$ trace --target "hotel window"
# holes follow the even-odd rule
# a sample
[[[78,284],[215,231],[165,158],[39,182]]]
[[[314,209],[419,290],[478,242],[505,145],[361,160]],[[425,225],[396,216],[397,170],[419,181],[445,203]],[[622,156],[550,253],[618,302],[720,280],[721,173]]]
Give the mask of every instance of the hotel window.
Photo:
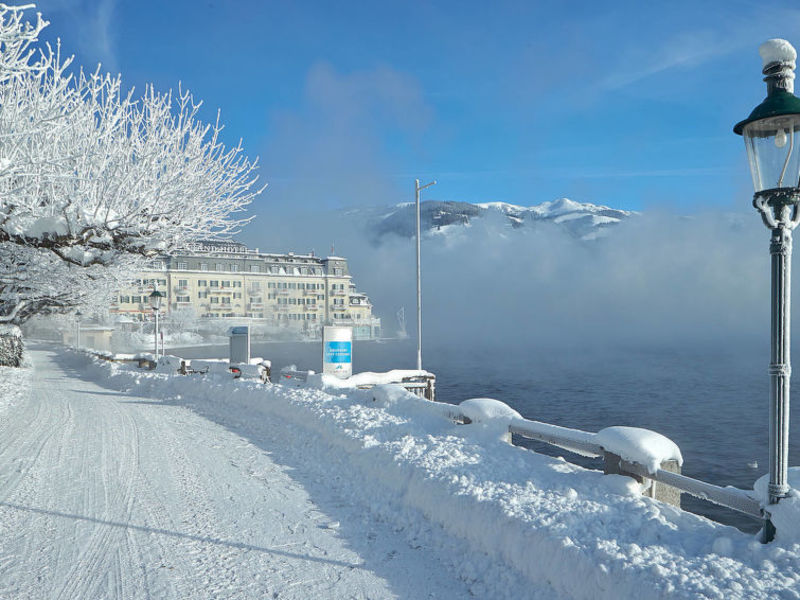
[[[130,303],[130,296],[120,296],[119,299],[120,303]]]
[[[242,286],[242,281],[240,280],[238,280],[233,282],[233,287],[237,288],[241,288]]]
[[[167,283],[166,279],[161,279],[157,280],[159,285],[166,287]]]
[[[230,304],[231,302],[231,298],[226,296],[227,297],[222,297],[222,303],[225,304]]]
[[[187,287],[188,285],[188,280],[184,279],[179,279],[178,282],[178,287]]]
[[[208,296],[208,292],[206,291],[199,291],[198,294],[198,298],[207,298]]]
[[[213,296],[210,298],[210,302],[213,303],[219,303],[219,298],[217,297],[213,297]]]
[[[279,272],[279,268],[276,266],[270,266],[269,268],[269,272],[272,273],[277,273]]]
[[[207,281],[205,280],[198,280],[197,283],[198,287],[204,287],[207,285]]]
[[[271,289],[276,287],[276,283],[274,282],[268,282],[268,288],[270,288]]]
[[[223,271],[223,264],[219,263],[215,263],[215,271]]]
[[[296,289],[296,283],[293,282],[288,284],[289,289]]]
[[[209,286],[218,288],[219,286],[219,281],[215,280],[211,280],[210,282],[209,280]]]
[[[131,303],[136,304],[142,303],[141,302],[141,296],[131,296]]]
[[[178,262],[176,268],[179,270],[187,270],[188,266],[189,265],[185,262]]]
[[[239,265],[234,263],[235,264],[231,264],[231,271],[236,272],[238,272],[239,268]]]
[[[235,299],[240,298],[242,298],[242,293],[240,292],[234,292],[233,296]]]
[[[176,301],[180,303],[190,303],[191,301],[190,297],[188,296],[176,296]]]
[[[256,273],[260,272],[260,267],[257,265],[251,265],[250,268],[250,272],[252,272]]]
[[[231,282],[229,281],[222,281],[222,288],[227,288],[231,287]]]
[[[206,263],[200,263],[200,270],[203,271],[208,271],[208,264]]]

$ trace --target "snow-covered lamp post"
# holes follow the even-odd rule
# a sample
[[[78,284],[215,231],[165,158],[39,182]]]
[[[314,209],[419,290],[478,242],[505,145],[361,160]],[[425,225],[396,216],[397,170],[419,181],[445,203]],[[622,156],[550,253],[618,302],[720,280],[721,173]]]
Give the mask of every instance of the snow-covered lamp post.
[[[75,347],[78,348],[80,347],[80,318],[83,314],[79,310],[75,312],[76,324],[76,328]]]
[[[753,110],[748,118],[734,125],[734,133],[743,135],[755,190],[753,204],[771,232],[771,300],[770,383],[769,468],[769,504],[776,504],[789,493],[788,476],[788,450],[791,365],[790,360],[790,316],[792,231],[800,222],[800,101],[794,94],[796,50],[784,39],[770,39],[759,47],[767,89],[767,98]],[[776,533],[767,513],[765,540],[769,542]]]
[[[162,299],[165,295],[156,288],[149,296],[154,315],[155,323],[154,335],[155,355],[155,359],[158,360],[159,354],[158,342],[159,328],[159,312]]]

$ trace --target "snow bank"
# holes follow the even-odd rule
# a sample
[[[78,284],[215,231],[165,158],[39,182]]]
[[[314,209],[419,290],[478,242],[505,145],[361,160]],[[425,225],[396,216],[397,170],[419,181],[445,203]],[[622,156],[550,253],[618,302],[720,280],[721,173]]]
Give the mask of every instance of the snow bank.
[[[390,384],[367,390],[323,390],[204,377],[188,377],[137,370],[131,367],[97,360],[94,366],[103,382],[182,405],[226,425],[267,449],[272,441],[259,436],[259,421],[279,422],[292,430],[298,445],[289,453],[348,503],[406,533],[410,545],[431,548],[470,585],[477,598],[565,598],[593,600],[700,598],[737,599],[753,598],[800,599],[800,545],[787,534],[764,546],[752,536],[642,496],[633,478],[591,471],[480,435],[480,428],[455,424],[445,414],[463,408],[428,402]],[[623,455],[653,450],[654,440],[630,439],[614,431],[598,434]],[[467,404],[474,416],[503,419],[510,417],[497,406],[483,401]],[[662,451],[657,458],[673,457]]]
[[[230,375],[230,365],[228,359],[204,359],[206,360],[193,359],[191,362],[191,370],[220,375]]]
[[[16,367],[12,367],[0,366],[0,421],[3,421],[3,414],[18,404],[25,394],[29,393],[31,379],[33,375],[32,371],[28,366]]]
[[[776,528],[776,540],[785,543],[800,544],[800,467],[791,467],[788,473],[788,482],[791,487],[790,494],[787,498],[782,499],[777,505],[768,506],[769,498],[768,488],[769,478],[768,474],[761,477],[755,482],[754,489],[761,501],[762,506],[768,509],[773,524]]]
[[[155,370],[158,372],[171,373],[176,373],[181,367],[182,358],[172,355],[161,355],[157,361]]]
[[[679,447],[670,439],[658,433],[646,429],[618,426],[603,429],[595,435],[595,440],[607,451],[618,455],[624,460],[641,464],[647,467],[649,473],[655,473],[663,461],[676,460],[680,466],[684,463]]]

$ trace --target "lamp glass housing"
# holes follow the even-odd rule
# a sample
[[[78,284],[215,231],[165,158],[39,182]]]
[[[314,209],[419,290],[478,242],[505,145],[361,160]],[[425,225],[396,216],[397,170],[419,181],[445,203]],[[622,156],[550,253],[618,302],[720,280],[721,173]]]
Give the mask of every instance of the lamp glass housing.
[[[151,306],[154,311],[159,311],[163,294],[157,290],[154,290],[150,295],[150,302]]]
[[[760,192],[767,189],[800,187],[800,114],[786,114],[752,121],[744,126],[743,133],[755,191]]]

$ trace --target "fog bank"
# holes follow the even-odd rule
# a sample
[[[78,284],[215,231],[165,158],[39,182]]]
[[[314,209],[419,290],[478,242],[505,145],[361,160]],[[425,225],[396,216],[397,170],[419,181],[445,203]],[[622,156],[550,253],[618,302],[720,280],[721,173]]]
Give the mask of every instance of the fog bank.
[[[606,238],[590,241],[575,239],[554,223],[513,230],[500,214],[473,220],[470,226],[428,233],[423,237],[423,327],[426,343],[455,342],[476,338],[489,346],[549,343],[605,345],[612,342],[651,343],[767,335],[769,326],[769,234],[755,213],[723,215],[701,214],[685,217],[667,214],[649,214],[636,217],[610,229]],[[415,333],[415,240],[388,234],[374,244],[362,212],[302,215],[261,230],[257,221],[243,237],[248,243],[269,251],[315,252],[326,256],[334,243],[336,254],[347,257],[358,289],[370,295],[387,335],[398,329],[394,313],[404,306],[409,335]]]

